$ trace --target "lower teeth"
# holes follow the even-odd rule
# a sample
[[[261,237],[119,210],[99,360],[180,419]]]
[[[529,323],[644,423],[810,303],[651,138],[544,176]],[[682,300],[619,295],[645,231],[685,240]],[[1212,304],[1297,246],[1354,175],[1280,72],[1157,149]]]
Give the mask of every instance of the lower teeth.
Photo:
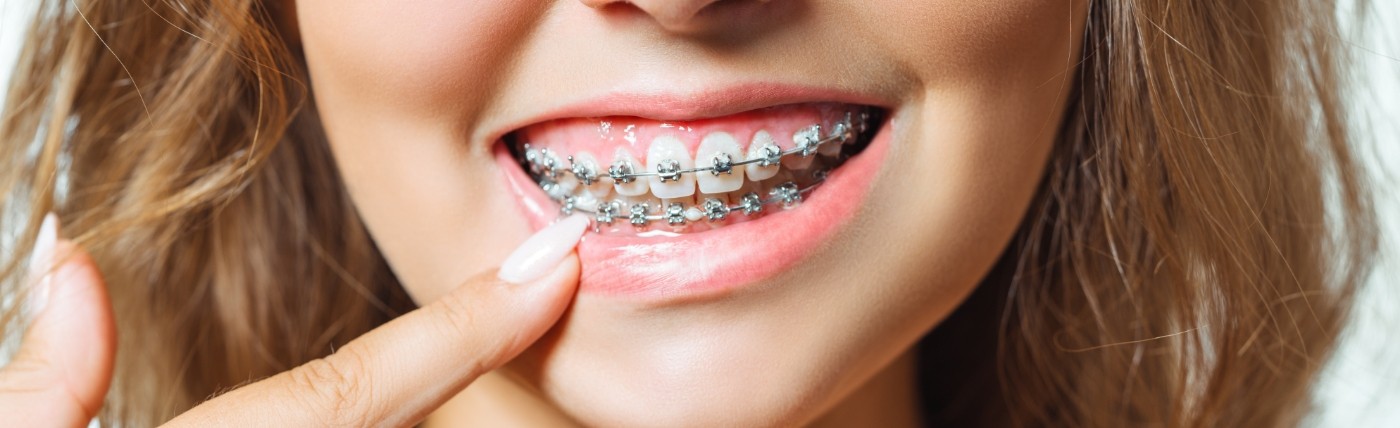
[[[527,144],[517,154],[529,174],[552,199],[559,203],[561,215],[583,214],[591,217],[594,232],[627,232],[625,225],[630,225],[634,233],[646,230],[657,224],[663,224],[675,231],[683,231],[702,224],[717,227],[725,222],[756,218],[770,211],[789,209],[799,206],[804,198],[826,180],[829,169],[824,164],[838,165],[853,153],[841,150],[843,144],[853,143],[869,130],[870,114],[862,111],[856,118],[850,114],[830,127],[824,138],[821,125],[811,125],[796,134],[795,147],[785,150],[775,150],[767,156],[738,161],[716,159],[712,166],[682,169],[663,162],[653,171],[641,170],[629,164],[616,164],[603,171],[598,171],[595,166],[574,163],[566,169],[559,158],[547,149],[535,150]],[[678,180],[681,174],[719,174],[750,164],[779,165],[781,159],[819,157],[822,161],[796,173],[806,176],[803,181],[779,176],[763,181],[768,185],[755,190],[735,192],[728,199],[718,195],[702,198],[698,204],[689,207],[683,202],[609,200],[599,201],[585,191],[585,187],[601,180],[627,183],[644,177],[657,176],[664,180]],[[575,183],[571,186],[566,185],[562,174],[571,174]]]
[[[687,207],[682,203],[657,204],[641,202],[631,204],[618,200],[603,203],[583,204],[580,196],[567,195],[555,200],[560,203],[562,216],[580,213],[592,216],[594,232],[600,232],[605,228],[625,220],[633,226],[642,229],[650,227],[652,223],[664,222],[674,228],[682,228],[703,220],[713,223],[724,221],[732,215],[757,217],[770,208],[792,209],[800,205],[804,196],[820,185],[820,180],[801,187],[795,182],[787,181],[772,188],[766,196],[753,192],[744,193],[736,204],[728,204],[718,198],[706,198],[699,206]]]

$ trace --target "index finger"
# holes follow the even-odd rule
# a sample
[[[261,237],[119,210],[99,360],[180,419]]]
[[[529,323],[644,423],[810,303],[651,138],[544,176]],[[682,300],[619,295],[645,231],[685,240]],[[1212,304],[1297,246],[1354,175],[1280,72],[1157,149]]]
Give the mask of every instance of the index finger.
[[[500,281],[494,273],[480,275],[435,302],[400,317],[356,339],[333,354],[256,383],[234,390],[203,404],[171,421],[171,425],[286,426],[379,424],[402,427],[416,423],[483,374],[509,361],[542,336],[560,317],[578,284],[579,266],[577,258],[569,254],[549,275],[523,286]]]

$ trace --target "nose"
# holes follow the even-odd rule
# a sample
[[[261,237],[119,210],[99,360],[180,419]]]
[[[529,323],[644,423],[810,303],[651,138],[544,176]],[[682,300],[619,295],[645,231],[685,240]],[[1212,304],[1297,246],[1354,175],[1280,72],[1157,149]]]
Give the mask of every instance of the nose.
[[[707,26],[703,21],[711,21],[702,16],[702,11],[720,13],[726,12],[717,10],[706,11],[706,9],[728,8],[733,9],[743,9],[755,6],[759,3],[765,3],[769,0],[580,0],[587,6],[602,11],[618,8],[625,9],[631,7],[647,15],[665,30],[673,32],[690,32]]]

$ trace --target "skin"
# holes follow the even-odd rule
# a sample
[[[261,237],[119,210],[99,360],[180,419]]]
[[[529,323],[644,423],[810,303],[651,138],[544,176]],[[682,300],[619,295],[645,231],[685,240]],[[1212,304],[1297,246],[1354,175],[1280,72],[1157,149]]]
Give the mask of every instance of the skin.
[[[1084,5],[1060,0],[883,2],[829,1],[723,2],[660,1],[608,2],[352,2],[304,0],[297,3],[300,32],[323,120],[357,207],[408,291],[419,301],[432,301],[458,279],[502,261],[508,249],[474,242],[518,242],[530,233],[489,155],[491,134],[556,106],[602,94],[610,88],[652,88],[682,92],[754,81],[780,81],[851,89],[887,101],[898,113],[895,141],[864,213],[810,260],[754,292],[715,301],[662,307],[581,294],[561,327],[511,366],[512,376],[576,419],[596,425],[681,424],[701,419],[727,425],[804,422],[824,413],[889,364],[948,313],[968,294],[1006,245],[1031,197],[1063,113],[1068,72],[1076,63]]]
[[[325,379],[315,363],[222,396],[182,417],[186,422],[327,417],[325,403],[302,404],[258,393],[292,385],[312,385],[307,391],[349,391],[351,405],[381,409],[355,414],[366,419],[410,423],[431,413],[429,424],[582,423],[590,425],[838,425],[854,420],[892,426],[916,424],[910,346],[955,308],[973,289],[1008,243],[1033,194],[1065,109],[1087,7],[1083,0],[767,1],[672,0],[520,2],[429,0],[412,2],[296,1],[293,20],[334,154],[360,214],[409,293],[427,308],[358,339],[353,358],[372,364],[334,363],[346,373]],[[583,294],[561,316],[578,274],[573,258],[535,294],[492,285],[488,272],[508,255],[510,247],[485,243],[521,242],[531,233],[490,156],[491,134],[551,107],[600,95],[614,88],[687,92],[757,81],[794,83],[846,89],[880,100],[895,112],[893,143],[861,213],[828,243],[791,271],[724,298],[675,304],[652,304]],[[450,334],[428,334],[462,313],[499,314],[509,321]],[[69,282],[101,288],[94,269],[91,280]]]

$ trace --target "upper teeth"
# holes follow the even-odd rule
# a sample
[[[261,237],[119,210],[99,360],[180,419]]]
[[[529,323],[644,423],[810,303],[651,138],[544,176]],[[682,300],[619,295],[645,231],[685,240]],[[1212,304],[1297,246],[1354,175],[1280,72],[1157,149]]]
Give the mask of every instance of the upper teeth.
[[[602,198],[608,196],[613,187],[612,184],[601,175],[598,161],[593,155],[587,152],[582,152],[574,156],[570,156],[570,160],[572,164],[571,171],[575,177],[584,187],[588,194],[597,198]],[[611,175],[611,171],[607,172]]]
[[[758,160],[746,166],[746,175],[753,181],[760,181],[773,177],[777,172],[782,150],[773,140],[770,134],[766,131],[758,131],[753,137],[749,147],[748,156],[749,161]]]
[[[571,163],[571,171],[580,182],[586,186],[591,185],[597,180],[596,164],[592,159],[582,160],[570,155],[569,160]],[[591,154],[587,157],[591,158]]]
[[[782,163],[790,169],[804,169],[809,167],[812,163],[813,159],[811,155],[816,152],[822,142],[821,129],[820,125],[815,124],[793,133],[792,140],[795,146],[794,151],[800,156],[785,156]]]
[[[723,174],[732,174],[732,158],[730,154],[721,152],[722,153],[716,153],[712,158],[712,174],[716,176]]]
[[[619,147],[615,152],[613,165],[610,171],[617,170],[622,172],[622,175],[613,177],[615,188],[619,194],[627,196],[638,196],[646,193],[649,187],[645,180],[637,180],[638,174],[634,166],[638,164],[635,158],[627,148]]]
[[[710,194],[717,194],[738,190],[744,182],[744,176],[742,168],[736,175],[732,159],[741,157],[741,149],[736,139],[730,134],[723,132],[715,132],[705,137],[697,149],[696,163],[698,167],[711,169],[709,174],[697,174],[697,183],[701,193]]]
[[[681,174],[682,169],[688,170],[694,168],[694,159],[689,155],[684,143],[676,137],[670,136],[662,136],[654,139],[648,150],[647,159],[648,164],[655,166],[655,175],[650,178],[650,188],[653,194],[657,197],[665,199],[685,197],[693,195],[696,191],[695,178],[694,174]]]
[[[820,125],[812,125],[795,133],[793,137],[794,142],[799,150],[801,156],[806,157],[811,156],[816,150],[821,138],[820,134],[821,130]]]
[[[622,183],[629,183],[636,179],[633,175],[634,169],[630,161],[623,159],[619,159],[612,164],[609,169],[609,175],[615,182]]]
[[[679,181],[681,174],[679,161],[672,159],[666,159],[657,163],[657,175],[663,183],[667,181]]]
[[[713,132],[703,137],[692,158],[681,139],[667,134],[656,138],[650,143],[644,164],[627,147],[618,147],[613,154],[611,162],[604,171],[595,156],[585,151],[567,157],[570,166],[565,171],[559,155],[547,148],[533,149],[526,146],[525,158],[531,172],[541,179],[551,196],[560,197],[581,187],[592,201],[603,201],[613,189],[623,196],[641,196],[650,191],[655,197],[665,200],[689,200],[698,191],[703,194],[714,195],[738,191],[746,181],[758,182],[775,177],[780,172],[780,165],[796,170],[808,169],[817,153],[830,157],[839,155],[842,145],[853,141],[859,129],[867,124],[852,122],[852,114],[847,114],[844,119],[832,125],[826,134],[821,125],[816,124],[802,128],[792,134],[793,148],[785,150],[778,145],[770,132],[763,130],[755,132],[745,149],[733,135],[726,132]],[[785,190],[780,195],[775,188],[774,196],[782,203],[795,203],[800,194]],[[867,119],[864,113],[860,113],[860,119]],[[615,212],[606,214],[610,220]],[[652,168],[638,168],[641,164]]]
[[[560,160],[549,148],[542,148],[536,157],[538,169],[541,174],[547,176],[552,179],[558,179],[560,175],[558,169],[561,164]]]

